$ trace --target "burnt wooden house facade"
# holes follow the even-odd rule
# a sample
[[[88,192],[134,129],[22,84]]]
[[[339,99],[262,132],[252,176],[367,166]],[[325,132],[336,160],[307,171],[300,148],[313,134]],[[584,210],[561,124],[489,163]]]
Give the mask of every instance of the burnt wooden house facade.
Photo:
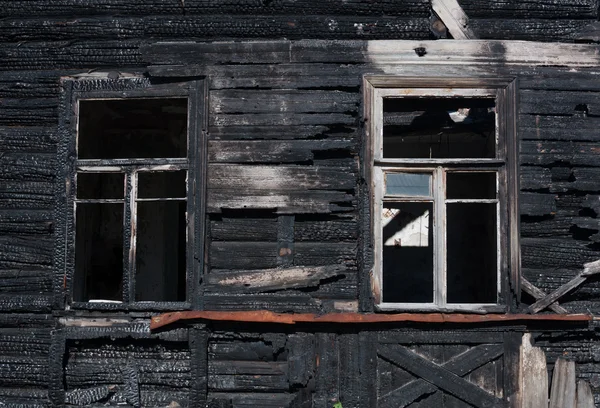
[[[524,359],[531,341],[545,352],[551,375],[558,356],[577,363],[576,377],[587,382],[600,404],[600,340],[594,318],[600,312],[599,271],[600,245],[600,100],[599,5],[597,0],[533,0],[529,1],[449,0],[13,0],[0,3],[0,405],[21,408],[95,406],[169,407],[538,407],[524,397],[529,371]]]

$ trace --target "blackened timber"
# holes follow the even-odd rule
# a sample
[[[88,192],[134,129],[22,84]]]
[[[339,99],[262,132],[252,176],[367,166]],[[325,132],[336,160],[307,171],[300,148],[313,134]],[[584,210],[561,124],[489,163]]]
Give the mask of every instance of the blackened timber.
[[[520,200],[520,214],[523,215],[537,216],[550,215],[556,213],[557,209],[555,195],[549,194],[526,192],[521,192],[519,196]],[[547,188],[545,186],[538,188]]]
[[[294,246],[294,230],[295,218],[291,215],[281,215],[278,217],[277,228],[277,263],[278,267],[288,267],[294,264],[295,249]]]
[[[564,19],[534,19],[512,18],[495,19],[489,18],[471,18],[469,21],[471,27],[479,39],[491,39],[502,38],[508,40],[549,41],[563,42],[576,40],[580,35],[581,31],[587,27],[596,20]]]
[[[525,278],[521,276],[521,285],[523,290],[532,296],[537,300],[544,298],[548,295],[547,294],[532,284]],[[568,310],[567,310],[561,306],[556,301],[549,304],[548,308],[557,313],[568,313]]]
[[[523,90],[519,93],[520,97],[520,104],[519,109],[521,113],[553,115],[573,115],[579,112],[585,112],[592,115],[596,115],[600,109],[600,93],[595,92],[565,91],[557,92],[541,90]]]
[[[338,352],[339,348],[339,337],[332,333],[317,333],[315,336],[315,352],[317,361],[319,362],[316,370],[315,385],[315,392],[313,396],[313,407],[318,408],[328,408],[332,402],[339,402],[339,356]]]
[[[211,289],[215,291],[226,288],[228,292],[240,292],[251,293],[281,290],[293,288],[307,288],[317,286],[322,280],[333,277],[343,275],[347,270],[344,266],[332,265],[330,266],[274,268],[272,269],[248,271],[225,271],[221,272],[214,270],[207,276],[207,283],[211,285]]]
[[[558,162],[568,163],[572,165],[595,166],[600,166],[600,155],[597,150],[597,142],[557,141],[521,141],[520,148],[520,159],[522,164],[548,165]]]
[[[356,125],[356,121],[355,112],[341,113],[296,113],[285,112],[269,114],[265,113],[247,114],[215,114],[210,117],[209,122],[209,126],[253,126],[278,125],[300,126],[307,125]]]
[[[53,15],[71,17],[75,14],[85,16],[104,16],[125,15],[132,16],[147,15],[149,10],[158,15],[182,15],[217,15],[221,14],[246,15],[283,15],[306,14],[308,9],[312,14],[339,15],[371,15],[375,16],[386,15],[394,16],[401,15],[426,17],[429,15],[428,0],[411,0],[399,2],[387,0],[379,0],[366,3],[362,2],[354,2],[343,5],[336,1],[332,0],[323,1],[318,3],[308,0],[301,0],[290,3],[283,0],[277,0],[266,3],[258,3],[251,0],[242,0],[225,2],[214,0],[188,0],[183,4],[176,1],[150,0],[152,1],[131,0],[126,3],[116,0],[107,0],[100,3],[89,2],[74,6],[72,2],[67,0],[36,0],[32,1],[17,1],[9,4],[2,14],[7,17],[24,17]]]
[[[286,346],[288,350],[288,376],[290,387],[297,388],[307,387],[309,381],[314,377],[316,368],[315,347],[315,336],[310,333],[297,333],[289,335],[286,342]]]
[[[503,344],[493,344],[491,345],[480,345],[472,348],[463,353],[457,355],[441,365],[445,369],[455,374],[460,377],[463,377],[476,369],[501,356],[504,352],[504,348]],[[432,384],[422,379],[418,379],[409,382],[402,386],[378,398],[378,404],[381,406],[406,406],[413,402],[424,394],[430,394],[438,389]]]
[[[535,0],[524,2],[498,2],[494,0],[461,0],[461,5],[465,11],[470,17],[507,18],[513,17],[517,15],[522,18],[543,18],[556,20],[566,18],[576,18],[580,19],[589,18],[595,18],[599,15],[596,0],[560,0],[556,1],[552,0]]]
[[[270,140],[234,141],[212,140],[208,142],[209,161],[217,163],[267,163],[271,162],[275,163],[306,162],[314,159],[317,152],[336,151],[343,150],[354,151],[356,146],[356,141],[351,139],[325,139],[323,140],[306,140],[280,141]]]
[[[598,252],[588,246],[589,242],[572,240],[566,240],[559,238],[521,238],[522,256],[522,264],[524,268],[572,268],[579,269],[585,263],[598,259]]]
[[[322,139],[330,136],[330,125],[325,124],[317,125],[301,125],[289,126],[277,124],[270,124],[259,126],[244,125],[236,126],[213,126],[209,128],[210,140],[229,140],[252,139],[278,139],[288,140],[291,139],[311,139],[318,138]],[[343,136],[348,137],[348,134],[344,134]]]
[[[344,112],[357,110],[357,95],[354,93],[338,91],[305,90],[216,90],[211,92],[211,99],[210,108],[212,114],[233,113],[250,113],[305,112]]]
[[[501,407],[506,405],[503,401],[498,399],[470,382],[414,353],[408,349],[402,346],[394,347],[379,345],[377,349],[379,355],[406,370],[469,403],[476,406],[487,407]]]

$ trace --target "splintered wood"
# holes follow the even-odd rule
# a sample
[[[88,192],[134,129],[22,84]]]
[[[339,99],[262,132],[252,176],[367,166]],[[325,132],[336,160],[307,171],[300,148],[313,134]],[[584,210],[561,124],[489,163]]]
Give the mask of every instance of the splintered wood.
[[[520,398],[521,408],[548,408],[548,376],[546,364],[546,356],[542,349],[532,346],[530,333],[523,334],[522,343],[520,349]]]

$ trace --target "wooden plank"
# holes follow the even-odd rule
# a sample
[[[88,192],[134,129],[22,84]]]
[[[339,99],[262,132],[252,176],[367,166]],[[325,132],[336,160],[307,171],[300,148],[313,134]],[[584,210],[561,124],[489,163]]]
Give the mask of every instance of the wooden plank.
[[[295,251],[294,246],[294,229],[295,219],[293,215],[282,215],[278,217],[277,240],[277,267],[290,267],[294,262]],[[270,278],[266,279],[270,281]]]
[[[350,152],[356,152],[356,148],[357,140],[346,139],[300,140],[285,140],[281,141],[273,140],[254,140],[250,141],[242,140],[238,141],[224,140],[210,140],[208,143],[208,161],[218,163],[265,163],[272,162],[276,163],[295,162],[304,162],[315,159],[315,156],[319,153],[324,153],[330,150],[336,151],[347,150],[350,157]]]
[[[433,384],[447,392],[475,406],[482,407],[501,407],[506,405],[504,401],[498,399],[470,382],[416,354],[402,346],[393,347],[385,345],[379,345],[377,349],[380,356],[390,361],[396,365]]]
[[[296,267],[278,268],[239,272],[229,271],[220,272],[213,270],[206,278],[207,283],[218,287],[211,286],[209,290],[218,291],[220,286],[226,288],[228,292],[236,292],[253,293],[287,289],[294,288],[306,288],[318,286],[321,280],[337,276],[343,275],[347,268],[340,265],[331,265],[327,266],[307,267]]]
[[[191,320],[195,319],[213,321],[246,322],[255,322],[285,324],[308,323],[365,324],[374,324],[400,322],[427,323],[472,324],[510,322],[548,321],[587,325],[594,318],[589,314],[571,314],[567,315],[545,314],[540,315],[522,314],[491,314],[484,315],[452,313],[402,313],[390,314],[368,313],[329,313],[318,315],[310,313],[277,313],[270,310],[248,310],[248,308],[256,306],[259,300],[264,298],[267,303],[271,300],[275,306],[277,299],[287,299],[290,306],[287,310],[292,310],[297,297],[306,301],[309,297],[303,298],[299,295],[284,295],[272,294],[251,296],[253,304],[239,305],[239,300],[245,298],[242,296],[218,294],[219,298],[230,298],[230,303],[236,306],[236,310],[216,310],[171,312],[152,317],[149,327],[153,330],[180,320]]]
[[[557,20],[567,18],[596,18],[598,15],[598,3],[594,0],[529,0],[526,2],[499,2],[495,0],[461,0],[460,3],[465,11],[471,18],[475,17],[500,18],[507,18],[518,16],[521,18],[544,18],[553,20]]]
[[[496,359],[504,353],[504,347],[501,343],[494,345],[479,345],[453,357],[440,366],[461,377],[466,375],[491,361]],[[436,391],[437,387],[423,379],[417,379],[407,383],[400,387],[378,398],[378,404],[381,406],[392,406],[402,408],[411,404],[412,402],[426,394],[430,394]]]
[[[309,381],[314,375],[316,361],[315,354],[315,342],[314,335],[309,333],[296,333],[288,336],[286,343],[286,348],[288,351],[288,372],[289,382],[291,387],[306,387]]]
[[[340,386],[339,371],[339,340],[338,336],[332,333],[317,333],[315,336],[316,343],[315,350],[317,365],[315,380],[315,392],[313,396],[313,408],[330,408],[333,402],[339,401],[339,384]]]
[[[573,41],[580,38],[582,34],[595,20],[569,19],[564,18],[548,20],[546,19],[534,19],[522,18],[519,14],[518,18],[511,17],[499,19],[490,18],[486,16],[482,18],[470,18],[470,27],[478,38],[485,39],[494,39],[501,38],[505,40],[548,41],[564,42]]]
[[[542,349],[531,346],[531,333],[524,333],[520,350],[520,370],[519,374],[520,382],[520,391],[519,395],[521,408],[548,408],[548,374],[546,366],[546,357]]]
[[[575,362],[566,360],[559,358],[555,363],[552,380],[549,408],[576,408],[576,383]]]
[[[578,380],[577,385],[576,408],[594,408],[595,404],[593,394],[591,389],[588,383],[584,380]]]
[[[535,298],[537,300],[544,298],[547,294],[535,286],[525,278],[526,277],[521,276],[521,285],[524,291]],[[567,314],[569,311],[559,305],[557,301],[548,305],[548,308],[557,313]]]
[[[600,260],[592,262],[586,263],[582,272],[581,272],[571,280],[543,298],[537,301],[527,309],[532,313],[537,313],[550,305],[563,296],[576,288],[586,281],[588,277],[595,275],[600,273]]]
[[[457,0],[432,0],[432,7],[434,11],[444,24],[454,39],[459,40],[472,39],[476,39],[477,37],[473,31],[469,26],[469,20]]]
[[[520,203],[519,210],[521,215],[539,216],[553,214],[557,212],[556,201],[556,196],[553,194],[536,193],[526,192],[521,192],[519,195]]]

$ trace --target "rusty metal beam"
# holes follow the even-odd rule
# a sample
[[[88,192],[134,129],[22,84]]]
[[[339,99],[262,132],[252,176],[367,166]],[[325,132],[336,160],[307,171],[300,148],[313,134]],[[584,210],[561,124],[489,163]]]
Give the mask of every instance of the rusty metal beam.
[[[521,314],[486,314],[482,315],[472,314],[446,313],[406,313],[386,314],[364,313],[332,313],[324,315],[304,313],[276,313],[264,310],[256,311],[187,311],[166,313],[152,317],[150,326],[152,330],[183,320],[225,321],[229,322],[286,324],[291,325],[299,323],[326,323],[349,324],[388,323],[400,322],[423,323],[448,323],[471,324],[495,322],[559,321],[566,322],[588,322],[593,320],[593,316],[586,314],[545,314],[541,315]]]

